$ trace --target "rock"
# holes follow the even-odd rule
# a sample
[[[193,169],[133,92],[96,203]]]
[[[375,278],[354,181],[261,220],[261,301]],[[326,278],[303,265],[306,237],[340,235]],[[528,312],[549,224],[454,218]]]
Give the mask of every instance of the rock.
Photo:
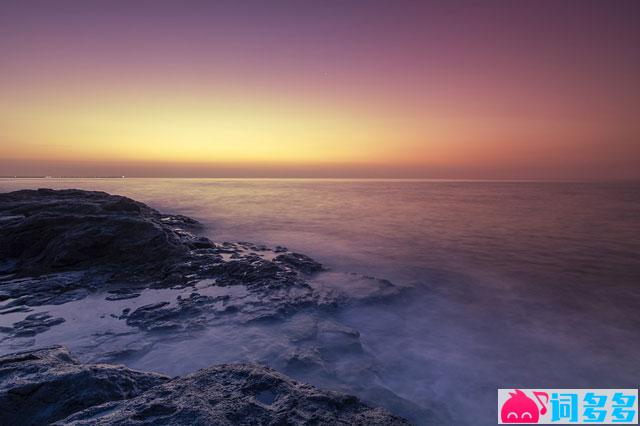
[[[311,258],[279,246],[274,250],[247,242],[214,242],[191,233],[198,222],[186,217],[164,215],[143,204],[130,199],[100,192],[37,190],[0,194],[0,302],[0,314],[9,314],[13,325],[0,327],[0,342],[7,348],[25,348],[55,336],[83,339],[83,353],[105,362],[128,362],[162,346],[168,340],[187,341],[219,328],[227,330],[261,328],[274,331],[283,325],[285,334],[274,335],[283,350],[273,354],[266,340],[264,352],[240,359],[260,360],[300,379],[320,386],[352,390],[369,400],[393,410],[405,402],[378,382],[375,359],[363,348],[358,331],[324,319],[342,306],[390,299],[398,293],[398,289],[388,281],[328,271]],[[96,333],[94,326],[83,336],[73,311],[84,312],[83,321],[95,310],[97,324],[108,327]],[[35,306],[63,304],[74,301],[74,309],[55,309],[55,318]],[[256,404],[276,406],[279,400],[267,393],[255,396]],[[29,338],[67,320],[58,333]],[[419,408],[402,409],[414,418],[428,418]],[[96,292],[102,305],[92,299],[80,300]],[[280,419],[276,413],[264,414],[264,419]],[[358,413],[348,421],[365,422]],[[342,416],[327,422],[342,421]],[[253,410],[252,404],[242,409]]]
[[[211,248],[215,247],[215,244],[210,240],[204,237],[197,237],[199,238],[195,238],[187,243],[190,248],[195,249],[200,249]]]
[[[243,284],[252,284],[264,282],[266,280],[278,280],[284,283],[289,281],[290,274],[278,265],[273,262],[268,261],[256,256],[251,256],[218,264],[213,272],[219,278],[218,282],[228,285]]]
[[[201,312],[195,304],[186,303],[185,299],[180,299],[177,306],[172,306],[167,302],[161,302],[140,307],[125,317],[128,325],[149,331],[156,331],[174,329],[192,329],[197,328],[198,321],[184,321],[184,317],[192,317]]]
[[[267,367],[253,364],[227,364],[208,368],[157,386],[134,398],[101,405],[72,415],[59,423],[67,425],[127,425],[131,424],[146,425],[227,425],[250,424],[264,425],[287,424],[311,424],[328,425],[339,424],[370,425],[406,425],[406,421],[378,408],[372,408],[362,403],[355,397],[336,392],[322,391],[309,385],[299,383]]]
[[[0,311],[0,315],[2,315],[19,312],[30,312],[31,310],[30,308],[23,306],[14,306],[16,307],[11,307],[1,310]]]
[[[276,253],[263,246],[246,242],[217,244],[204,237],[194,235],[187,231],[198,224],[192,218],[164,215],[142,203],[123,197],[93,191],[39,189],[0,194],[0,258],[4,275],[0,277],[0,300],[8,300],[0,309],[18,306],[36,306],[48,304],[60,304],[83,298],[93,291],[108,291],[107,300],[116,301],[134,297],[144,288],[182,288],[203,279],[216,278],[219,286],[246,285],[261,297],[278,289],[298,288],[299,292],[288,294],[287,306],[309,303],[312,291],[302,275],[322,271],[321,265],[305,255],[286,252],[282,246],[273,260],[264,259],[265,253]]]
[[[143,288],[180,288],[205,278],[219,277],[219,285],[251,284],[257,292],[263,288],[307,287],[303,281],[295,277],[297,271],[275,262],[245,252],[250,249],[269,251],[265,246],[255,246],[249,243],[225,243],[218,245],[204,237],[194,235],[187,231],[198,223],[184,216],[168,216],[130,198],[89,191],[40,189],[0,194],[0,256],[3,275],[0,279],[0,300],[8,300],[0,309],[51,304],[60,304],[86,297],[90,292],[103,290],[111,292],[106,299],[113,301],[136,297]],[[223,261],[222,256],[230,253],[235,258]],[[311,259],[298,263],[308,269]],[[122,289],[123,284],[131,288]]]
[[[39,312],[41,313],[36,313],[26,316],[24,320],[14,323],[12,329],[5,330],[5,332],[12,333],[14,336],[19,337],[33,336],[48,330],[51,327],[61,323],[65,322],[65,319],[60,317],[56,318],[51,317],[47,312]]]
[[[305,255],[297,253],[288,253],[286,254],[281,254],[274,258],[274,262],[283,264],[289,266],[293,267],[307,274],[311,274],[317,272],[323,271],[323,266],[309,257]]]
[[[57,346],[17,353],[0,357],[0,424],[14,426],[47,424],[64,418],[76,412],[98,404],[134,397],[155,386],[167,382],[169,378],[157,374],[134,371],[122,366],[81,364],[63,347]]]
[[[105,300],[111,301],[124,300],[129,299],[136,298],[140,296],[140,293],[120,293],[116,294],[112,294],[106,297]]]
[[[184,230],[194,226],[196,222],[181,216],[165,216],[143,204],[124,197],[110,195],[105,193],[74,190],[27,190],[0,194],[0,218],[12,220],[0,220],[0,258],[3,262],[3,272],[8,274],[0,279],[0,299],[14,299],[11,304],[33,306],[64,303],[82,298],[94,289],[107,289],[113,284],[125,280],[130,284],[141,282],[143,287],[167,280],[167,285],[172,284],[168,271],[174,265],[198,260],[197,255],[190,245],[193,240],[198,245],[205,245],[203,238],[197,238]]]
[[[59,425],[96,425],[163,424],[167,425],[314,424],[405,425],[406,421],[381,409],[368,407],[355,397],[336,392],[323,391],[309,385],[299,383],[276,371],[257,364],[228,364],[206,368],[189,375],[172,379],[158,374],[140,372],[121,366],[102,364],[83,364],[74,359],[64,347],[56,346],[36,350],[20,352],[0,357],[0,423],[15,426],[55,423]]]
[[[75,271],[71,272],[58,273],[35,276],[24,276],[20,278],[11,277],[0,280],[0,288],[4,295],[3,300],[11,299],[3,307],[22,306],[57,305],[66,303],[70,301],[80,299],[86,296],[91,288],[100,281],[99,277],[86,277],[85,271]]]
[[[143,204],[127,198],[104,193],[74,190],[25,190],[0,195],[0,217],[22,216],[22,220],[0,221],[0,258],[16,260],[16,264],[12,271],[20,274],[49,273],[58,271],[96,266],[102,268],[112,266],[127,267],[127,272],[148,275],[156,275],[162,272],[166,259],[177,260],[188,256],[189,250],[188,243],[196,238],[177,231],[194,223],[177,217],[167,219],[158,212]]]

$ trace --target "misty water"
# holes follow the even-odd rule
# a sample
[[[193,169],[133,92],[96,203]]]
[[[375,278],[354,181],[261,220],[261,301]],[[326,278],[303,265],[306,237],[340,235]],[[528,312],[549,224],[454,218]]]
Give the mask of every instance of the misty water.
[[[356,180],[114,179],[0,179],[0,192],[39,187],[91,189],[129,196],[163,212],[189,215],[205,224],[203,234],[215,241],[248,241],[273,247],[280,245],[308,255],[328,266],[331,272],[319,278],[318,285],[347,286],[357,293],[359,283],[348,272],[385,278],[404,289],[401,297],[342,308],[330,320],[357,330],[367,357],[335,360],[334,367],[345,371],[344,382],[331,382],[313,374],[300,374],[299,379],[368,397],[356,381],[365,375],[351,374],[366,359],[368,380],[417,406],[448,410],[455,424],[493,424],[497,416],[497,388],[635,388],[640,379],[640,183],[618,183]],[[302,312],[284,324],[235,326],[219,324],[203,333],[153,342],[138,356],[122,357],[120,361],[135,368],[180,375],[218,362],[259,361],[278,367],[277,354],[293,342],[283,337],[305,319]],[[105,334],[128,327],[109,314],[162,299],[170,290],[146,290],[139,298],[109,302],[97,295],[63,305],[38,309],[67,316],[67,322],[35,337],[28,345],[65,344],[86,360],[101,360],[105,350],[115,351],[143,344],[135,333]],[[25,314],[14,313],[1,316],[2,324],[17,321]],[[1,353],[17,349],[14,343],[0,343]],[[405,416],[401,405],[390,405]],[[105,344],[95,345],[102,335]]]

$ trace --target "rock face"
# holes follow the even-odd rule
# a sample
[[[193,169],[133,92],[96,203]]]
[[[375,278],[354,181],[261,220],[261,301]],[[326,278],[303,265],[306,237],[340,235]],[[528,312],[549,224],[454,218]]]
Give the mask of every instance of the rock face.
[[[124,367],[100,364],[96,365],[83,365],[76,360],[62,347],[52,347],[44,349],[22,352],[0,357],[0,425],[39,425],[46,424],[62,419],[75,412],[102,403],[134,397],[155,386],[167,382],[169,378],[157,374],[134,371]]]
[[[268,368],[253,364],[221,365],[204,369],[185,377],[172,379],[157,374],[137,372],[121,366],[81,364],[72,357],[65,348],[58,346],[8,355],[0,358],[0,425],[38,425],[51,423],[81,425],[127,425],[131,424],[184,425],[291,424],[322,424],[403,425],[405,421],[382,410],[369,407],[354,397],[335,392],[321,391],[311,386],[298,383]]]

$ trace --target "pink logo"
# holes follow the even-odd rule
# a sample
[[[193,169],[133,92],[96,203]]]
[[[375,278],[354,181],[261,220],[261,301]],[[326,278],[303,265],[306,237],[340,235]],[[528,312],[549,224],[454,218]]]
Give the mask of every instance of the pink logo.
[[[539,410],[538,406],[534,400],[528,397],[525,393],[518,389],[514,392],[509,392],[510,398],[505,401],[501,409],[501,421],[504,423],[514,423],[525,424],[538,423],[540,415],[544,415],[547,411],[546,405],[549,400],[549,395],[545,392],[533,392],[534,396],[542,408]],[[546,399],[542,402],[541,397]]]

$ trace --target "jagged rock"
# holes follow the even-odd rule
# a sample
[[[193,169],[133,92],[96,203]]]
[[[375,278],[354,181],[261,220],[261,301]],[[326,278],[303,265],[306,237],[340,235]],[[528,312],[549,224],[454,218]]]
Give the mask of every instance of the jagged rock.
[[[57,305],[62,304],[85,297],[89,290],[100,280],[97,276],[87,277],[84,271],[69,272],[17,278],[13,275],[0,279],[0,300],[11,299],[4,305],[5,307],[24,306]]]
[[[210,425],[264,425],[287,424],[291,425],[306,424],[329,425],[341,424],[348,425],[406,425],[406,421],[378,408],[372,408],[362,403],[355,397],[336,392],[322,391],[309,385],[298,383],[268,367],[252,364],[226,364],[204,369],[192,374],[160,385],[132,399],[104,404],[70,416],[58,424],[73,425]]]
[[[228,285],[233,285],[238,283],[247,284],[251,284],[260,283],[270,279],[277,279],[284,282],[290,282],[294,275],[286,273],[288,272],[274,263],[263,259],[257,256],[250,255],[246,257],[238,260],[233,260],[216,265],[214,272],[219,277],[219,282]]]
[[[0,280],[0,299],[16,299],[12,303],[32,306],[61,303],[86,296],[84,291],[104,287],[110,283],[125,279],[130,283],[134,282],[175,284],[175,279],[184,283],[185,277],[171,275],[171,269],[175,264],[203,262],[194,247],[213,246],[213,242],[201,237],[196,237],[185,230],[198,224],[194,220],[181,216],[166,216],[143,204],[125,197],[111,195],[101,192],[41,189],[17,191],[0,195],[0,223],[0,258],[3,262],[3,272],[9,276]],[[215,259],[207,259],[211,264]]]
[[[155,386],[166,382],[170,379],[159,374],[138,372],[125,367],[101,364],[83,365],[73,358],[65,348],[58,346],[37,350],[21,352],[0,357],[0,424],[16,426],[27,425],[43,425],[62,419],[73,413],[95,405],[117,400],[134,397]]]
[[[254,364],[230,364],[211,367],[186,376],[172,379],[158,374],[140,372],[123,367],[104,364],[80,364],[64,347],[56,346],[36,350],[20,352],[0,357],[0,423],[14,426],[47,424],[54,422],[59,425],[96,425],[162,424],[166,425],[315,424],[403,425],[406,421],[381,409],[368,407],[355,397],[336,392],[323,391],[309,385],[299,383],[269,368]]]
[[[299,253],[287,253],[283,247],[278,247],[278,255],[272,260],[263,258],[264,253],[276,253],[263,246],[256,246],[247,242],[217,244],[204,237],[194,235],[186,230],[198,225],[196,221],[181,215],[164,215],[146,205],[130,199],[101,192],[41,189],[17,191],[0,195],[0,258],[4,275],[0,278],[0,301],[8,300],[0,309],[18,306],[38,306],[48,304],[60,304],[85,297],[94,290],[109,291],[108,301],[132,298],[143,288],[180,288],[206,278],[217,278],[217,286],[247,285],[253,292],[268,293],[275,289],[297,288],[302,291],[289,294],[287,304],[296,304],[295,298],[307,305],[312,291],[302,275],[322,271],[322,265]]]
[[[121,293],[111,294],[104,299],[110,301],[123,300],[130,299],[139,297],[141,293],[137,293],[131,292],[133,293]]]
[[[3,331],[10,333],[17,337],[33,336],[48,330],[51,327],[65,322],[65,319],[60,317],[54,318],[46,312],[41,312],[28,315],[21,321],[14,323],[12,328],[3,329]]]
[[[287,315],[307,306],[330,307],[346,299],[342,293],[313,288],[308,281],[311,275],[324,270],[321,264],[302,254],[286,252],[282,246],[276,251],[247,242],[219,244],[186,231],[198,222],[182,216],[166,216],[143,204],[127,198],[104,193],[75,190],[24,190],[0,195],[0,232],[0,256],[12,273],[0,277],[0,300],[6,300],[0,310],[24,306],[56,305],[83,298],[95,291],[107,291],[106,300],[115,301],[138,297],[144,288],[182,288],[197,284],[204,279],[212,280],[211,287],[243,287],[251,297],[227,296],[226,300],[204,296],[185,298],[170,306],[151,310],[140,308],[126,318],[128,324],[147,331],[169,329],[184,330],[202,327],[204,321],[236,313],[240,322],[269,320]],[[17,322],[13,327],[3,327],[0,331],[14,336],[27,335],[30,331],[17,329]],[[46,327],[34,327],[31,334],[45,331]]]
[[[291,266],[305,273],[309,274],[322,271],[324,266],[305,255],[297,253],[288,253],[286,254],[281,254],[274,258],[274,262],[275,262]]]
[[[22,216],[21,220],[6,221],[2,223],[2,233],[0,239],[0,258],[16,259],[15,272],[46,273],[78,267],[114,265],[121,266],[126,265],[146,274],[153,273],[168,258],[178,258],[186,255],[188,251],[184,236],[177,232],[178,226],[193,225],[173,218],[171,222],[179,225],[169,226],[161,214],[145,205],[125,197],[110,195],[105,193],[73,190],[54,191],[41,189],[36,191],[24,190],[0,195],[0,213],[4,216]]]

